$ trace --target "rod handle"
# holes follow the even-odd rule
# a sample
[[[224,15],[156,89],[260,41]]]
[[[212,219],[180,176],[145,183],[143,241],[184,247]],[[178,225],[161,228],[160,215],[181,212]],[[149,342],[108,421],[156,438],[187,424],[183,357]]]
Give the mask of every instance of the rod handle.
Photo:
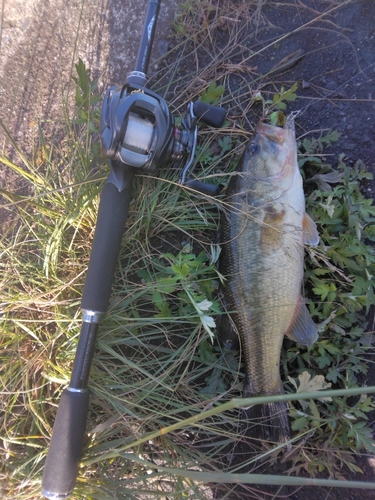
[[[44,469],[42,484],[42,493],[46,498],[53,499],[67,498],[72,492],[74,488],[78,472],[79,463],[81,459],[85,434],[89,400],[89,395],[87,390],[80,392],[75,392],[68,388],[63,393],[59,405],[53,429],[52,437]]]
[[[82,296],[81,306],[83,310],[105,313],[108,308],[113,279],[119,254],[130,202],[132,189],[132,181],[135,170],[122,166],[118,174],[122,176],[121,183],[113,175],[104,186],[101,194],[98,215],[89,264]],[[115,185],[116,181],[119,185]]]

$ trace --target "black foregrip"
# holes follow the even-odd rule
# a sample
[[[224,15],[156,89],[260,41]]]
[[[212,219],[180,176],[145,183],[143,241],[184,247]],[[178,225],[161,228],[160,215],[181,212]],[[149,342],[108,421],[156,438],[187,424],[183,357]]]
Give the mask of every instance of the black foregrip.
[[[131,197],[131,178],[121,193],[116,186],[111,182],[107,182],[104,186],[101,195],[96,228],[92,248],[82,299],[81,306],[83,310],[87,310],[105,313],[108,308],[114,274],[117,261]]]
[[[81,392],[73,392],[68,389],[63,392],[58,409],[54,425],[52,437],[45,465],[42,483],[42,492],[45,497],[50,498],[65,498],[73,491],[77,476],[79,463],[81,458],[88,410],[89,396],[87,391]]]
[[[208,104],[202,101],[195,101],[193,107],[194,113],[196,117],[202,120],[207,124],[212,126],[218,128],[222,126],[225,120],[226,115],[226,111],[224,108]]]

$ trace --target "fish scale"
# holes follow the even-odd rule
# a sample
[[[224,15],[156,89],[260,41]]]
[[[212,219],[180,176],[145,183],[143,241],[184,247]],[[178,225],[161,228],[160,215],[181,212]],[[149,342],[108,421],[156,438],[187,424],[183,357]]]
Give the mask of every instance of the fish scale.
[[[319,240],[315,225],[305,212],[305,202],[301,177],[298,167],[293,117],[286,122],[285,128],[275,127],[261,123],[257,126],[254,140],[248,146],[229,184],[226,199],[226,212],[221,229],[222,251],[220,262],[221,271],[227,280],[223,289],[226,308],[240,337],[245,367],[244,397],[283,394],[283,388],[280,376],[280,356],[284,335],[288,335],[302,344],[310,346],[317,338],[316,328],[309,315],[301,295],[303,268],[304,244],[316,245]],[[279,403],[249,408],[245,417],[251,421],[259,420],[262,425],[261,433],[264,438],[280,442],[288,442],[290,435],[286,403]],[[223,341],[229,332],[221,331],[220,336]]]

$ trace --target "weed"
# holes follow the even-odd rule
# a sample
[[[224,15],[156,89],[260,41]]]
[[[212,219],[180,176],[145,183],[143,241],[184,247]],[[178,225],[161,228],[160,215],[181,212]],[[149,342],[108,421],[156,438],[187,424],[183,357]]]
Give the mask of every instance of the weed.
[[[294,83],[291,88],[287,90],[282,85],[280,93],[274,93],[272,100],[264,98],[261,92],[258,92],[256,96],[256,100],[262,102],[263,112],[263,116],[268,117],[269,115],[270,123],[273,125],[282,126],[284,121],[284,114],[281,112],[287,110],[287,102],[292,102],[296,100],[297,96],[296,92],[298,87],[297,83]]]
[[[206,103],[214,105],[218,105],[220,101],[220,99],[223,95],[225,88],[223,85],[218,85],[214,82],[212,82],[208,87],[208,88],[203,91],[201,96],[201,100]]]
[[[374,293],[372,276],[375,270],[375,253],[371,243],[374,239],[375,209],[370,199],[365,198],[360,189],[362,179],[370,179],[371,175],[359,160],[353,167],[346,166],[342,155],[334,170],[322,160],[321,154],[324,147],[337,140],[337,134],[332,132],[317,139],[303,139],[301,146],[300,164],[304,167],[306,182],[318,185],[319,189],[310,189],[307,199],[307,210],[317,223],[322,243],[316,248],[307,248],[307,255],[304,287],[309,300],[310,312],[320,331],[320,339],[306,352],[299,346],[287,345],[285,355],[285,373],[299,373],[299,379],[304,375],[321,379],[326,386],[333,384],[337,387],[358,387],[368,369],[366,358],[371,346],[371,334],[368,330],[367,315],[373,302]],[[310,448],[308,460],[304,450],[295,460],[294,473],[302,466],[307,468],[311,475],[326,469],[333,477],[340,469],[344,462],[353,471],[358,469],[352,460],[344,461],[345,450],[365,450],[374,453],[375,445],[366,415],[375,408],[372,399],[366,396],[355,402],[347,398],[311,401],[291,406],[292,428],[301,432],[315,431],[309,442]],[[289,381],[296,387],[296,382],[289,377]],[[311,452],[319,459],[311,459]]]
[[[151,297],[152,302],[158,311],[155,316],[159,318],[184,317],[189,317],[191,321],[198,320],[213,341],[213,334],[212,328],[216,326],[211,314],[217,315],[220,310],[218,302],[212,300],[217,284],[215,279],[217,275],[216,264],[217,252],[213,249],[214,256],[208,265],[209,258],[203,251],[197,256],[191,252],[190,244],[186,244],[176,256],[170,253],[161,255],[160,259],[153,260],[154,273],[149,269],[143,269],[137,273],[153,291]],[[173,293],[178,297],[178,301],[175,305],[171,298]]]

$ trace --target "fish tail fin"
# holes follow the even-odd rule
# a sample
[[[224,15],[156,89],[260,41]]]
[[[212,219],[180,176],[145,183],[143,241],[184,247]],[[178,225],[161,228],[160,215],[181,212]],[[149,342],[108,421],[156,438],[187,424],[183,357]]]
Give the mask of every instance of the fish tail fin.
[[[286,443],[291,439],[291,433],[288,415],[288,408],[286,402],[274,402],[260,405],[255,405],[242,410],[241,418],[244,431],[250,437],[263,440],[269,442],[280,443],[278,444]]]

